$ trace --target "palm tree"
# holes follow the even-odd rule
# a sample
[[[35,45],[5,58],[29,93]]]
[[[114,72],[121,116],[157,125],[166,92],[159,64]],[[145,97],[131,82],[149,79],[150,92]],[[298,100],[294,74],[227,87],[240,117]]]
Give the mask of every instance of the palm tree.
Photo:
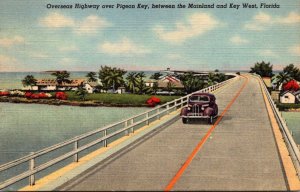
[[[210,73],[208,75],[207,85],[210,86],[211,86],[217,83],[215,82],[218,82],[218,76],[214,75],[216,74]]]
[[[137,83],[137,73],[135,72],[130,72],[127,76],[126,78],[127,80],[129,90],[133,93],[135,93],[135,91]]]
[[[289,74],[285,72],[280,72],[278,75],[273,78],[274,81],[277,89],[278,89],[280,85],[289,81],[292,79],[290,75],[291,74]]]
[[[70,79],[69,81],[70,73],[66,71],[57,71],[51,74],[52,75],[56,77],[56,81],[58,85],[59,86],[63,84],[61,83],[70,83],[71,81]]]
[[[37,81],[34,77],[33,75],[29,75],[25,76],[25,77],[22,81],[23,86],[25,87],[26,86],[30,86],[30,87],[34,85],[36,85]]]
[[[226,76],[224,73],[216,73],[215,75],[215,79],[217,82],[218,83],[219,83],[226,80],[227,77]]]
[[[139,94],[142,94],[145,89],[146,85],[145,86],[145,82],[143,78],[147,76],[145,74],[144,72],[140,72],[136,74],[137,82],[137,87]]]
[[[300,69],[294,66],[294,64],[290,64],[286,66],[283,70],[283,72],[284,72],[290,75],[291,78],[296,80],[299,81],[300,81]]]
[[[86,88],[85,90],[83,86],[79,86],[78,88],[79,89],[75,91],[75,94],[78,95],[81,100],[85,100],[86,96],[88,92],[87,93]]]
[[[115,92],[116,85],[118,84],[122,84],[123,82],[123,77],[121,73],[115,68],[114,67],[104,79],[104,81],[106,81],[110,86],[111,84],[113,88],[113,92]]]
[[[196,76],[194,76],[194,74],[190,72],[189,72],[182,75],[179,77],[182,82],[182,83],[184,86],[187,93],[189,93],[202,89],[204,86],[204,82],[200,77]]]
[[[85,76],[88,78],[88,82],[96,82],[97,81],[96,74],[95,72],[90,72]]]
[[[99,79],[100,79],[103,86],[105,88],[113,87],[114,92],[116,90],[114,89],[124,83],[123,76],[126,72],[125,70],[118,68],[115,67],[113,68],[106,66],[101,66],[101,68],[99,71]]]

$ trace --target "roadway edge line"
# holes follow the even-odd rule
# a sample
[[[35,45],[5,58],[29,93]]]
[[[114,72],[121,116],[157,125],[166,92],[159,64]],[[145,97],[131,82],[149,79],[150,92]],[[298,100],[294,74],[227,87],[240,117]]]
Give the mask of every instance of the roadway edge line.
[[[205,143],[206,141],[219,123],[228,110],[232,105],[241,93],[242,91],[248,83],[249,79],[247,76],[241,75],[242,77],[246,79],[242,86],[241,87],[237,92],[234,97],[229,103],[218,118],[216,122],[212,125],[205,135],[196,146],[192,152],[188,157],[184,163],[180,168],[178,171],[165,188],[164,191],[168,191],[172,190],[172,189],[176,183],[180,178],[189,165]]]

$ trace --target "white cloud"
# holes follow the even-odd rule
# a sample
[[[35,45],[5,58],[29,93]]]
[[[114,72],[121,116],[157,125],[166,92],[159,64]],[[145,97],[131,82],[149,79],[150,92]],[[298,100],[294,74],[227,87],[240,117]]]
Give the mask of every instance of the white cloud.
[[[244,27],[249,30],[259,31],[266,30],[266,28],[276,24],[292,25],[293,24],[300,23],[300,16],[299,14],[294,12],[290,12],[286,17],[273,17],[263,12],[259,12],[258,14],[254,16],[252,20],[246,23]]]
[[[157,26],[154,30],[160,39],[172,43],[180,43],[190,38],[201,35],[215,28],[219,22],[215,19],[209,14],[205,13],[197,13],[192,15],[184,22],[177,22],[176,25],[176,29],[172,31],[173,30],[169,30],[162,26]]]
[[[0,46],[5,47],[7,48],[12,46],[15,45],[24,43],[24,38],[20,36],[15,36],[11,38],[4,38],[0,39]]]
[[[71,27],[75,26],[75,22],[72,18],[68,17],[65,16],[56,12],[52,12],[47,16],[46,17],[41,19],[40,22],[41,25],[46,27],[53,28],[70,27]]]
[[[17,67],[19,63],[20,62],[16,59],[15,58],[4,55],[0,55],[0,71],[16,71],[17,69]]]
[[[278,18],[277,22],[284,24],[291,24],[300,23],[300,16],[299,14],[295,12],[291,12],[287,17],[279,18]]]
[[[277,55],[271,50],[267,49],[265,50],[261,50],[259,51],[259,55],[269,57],[276,57]]]
[[[73,29],[74,33],[79,34],[93,34],[97,33],[102,29],[111,25],[105,18],[103,18],[93,15],[91,15],[81,20],[75,20],[72,18],[56,12],[54,12],[45,17],[40,20],[40,25],[50,28],[59,28],[68,27]]]
[[[111,25],[105,18],[103,18],[96,16],[90,15],[92,16],[89,16],[82,21],[78,23],[78,27],[74,28],[75,33],[80,34],[91,34],[96,33],[100,30]]]
[[[269,15],[265,13],[261,12],[260,12],[256,15],[255,15],[251,21],[245,24],[245,28],[250,30],[259,31],[265,30],[265,27],[268,25],[272,23],[272,17]]]
[[[234,44],[239,45],[242,44],[246,44],[250,42],[246,39],[244,39],[237,35],[238,36],[234,36],[230,38],[230,41]]]
[[[68,45],[70,46],[65,46],[59,47],[59,51],[65,52],[78,51],[79,49],[77,46],[73,45]]]
[[[300,45],[295,45],[297,46],[292,46],[294,47],[289,48],[289,52],[295,55],[300,56]]]
[[[119,42],[114,43],[110,42],[105,42],[101,45],[99,45],[99,51],[110,54],[137,54],[137,55],[150,53],[151,51],[142,46],[138,45],[134,43],[129,39],[128,38],[124,38]]]

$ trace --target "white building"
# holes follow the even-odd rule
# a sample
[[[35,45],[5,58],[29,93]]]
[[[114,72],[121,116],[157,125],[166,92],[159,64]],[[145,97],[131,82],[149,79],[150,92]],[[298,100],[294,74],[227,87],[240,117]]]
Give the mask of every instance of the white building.
[[[32,86],[24,87],[25,90],[29,90],[48,91],[54,91],[59,90],[63,91],[70,90],[74,91],[78,90],[78,87],[82,86],[86,89],[88,93],[93,93],[95,90],[98,83],[94,82],[86,82],[86,80],[84,79],[73,79],[68,82],[69,83],[63,82],[62,84],[58,84],[56,80],[54,79],[39,79],[41,80],[37,80],[37,82],[35,86]]]
[[[295,92],[293,91],[286,91],[281,94],[280,95],[280,103],[293,103],[300,102],[300,91]]]

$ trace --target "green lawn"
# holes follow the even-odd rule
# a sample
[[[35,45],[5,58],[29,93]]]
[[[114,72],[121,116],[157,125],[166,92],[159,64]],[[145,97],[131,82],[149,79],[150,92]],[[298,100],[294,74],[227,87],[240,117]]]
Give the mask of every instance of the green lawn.
[[[108,104],[129,104],[136,105],[145,104],[146,101],[150,98],[151,98],[151,95],[147,95],[127,94],[121,94],[101,93],[92,93],[94,94],[89,94],[86,96],[86,100],[89,101],[94,101],[103,103]],[[173,100],[180,97],[181,96],[164,96],[158,95],[160,96],[155,96],[161,99],[161,103],[165,103]],[[74,100],[78,101],[80,100],[78,96],[73,92],[69,91],[68,93],[67,91],[68,96],[68,100]]]

